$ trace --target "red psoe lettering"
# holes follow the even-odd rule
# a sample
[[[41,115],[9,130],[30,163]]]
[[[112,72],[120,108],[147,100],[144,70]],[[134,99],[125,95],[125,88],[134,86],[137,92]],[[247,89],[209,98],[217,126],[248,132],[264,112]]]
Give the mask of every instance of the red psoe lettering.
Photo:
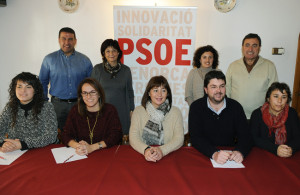
[[[187,49],[183,49],[182,46],[185,45],[191,45],[191,39],[177,39],[176,42],[176,52],[175,61],[175,65],[178,65],[189,66],[191,62],[189,61],[191,60],[184,60],[183,61],[182,56],[188,54],[188,50]]]
[[[119,38],[118,41],[120,48],[123,52],[123,55],[121,59],[120,58],[122,65],[124,62],[124,55],[128,55],[132,53],[134,49],[134,44],[132,40],[127,38]],[[127,44],[127,49],[123,49],[125,48],[124,45]]]
[[[148,47],[152,42],[152,41],[146,38],[141,38],[143,39],[139,39],[136,44],[136,48],[140,53],[145,55],[145,57],[147,58],[143,59],[140,57],[136,59],[137,62],[142,65],[145,65],[149,64],[152,60],[152,56],[151,52],[147,49],[143,47],[143,44],[146,44]]]
[[[154,50],[154,55],[156,62],[160,65],[165,65],[169,64],[172,58],[172,43],[167,39],[159,39],[155,45]],[[166,49],[166,54],[165,59],[162,59],[161,56],[161,49],[162,45],[165,45]]]

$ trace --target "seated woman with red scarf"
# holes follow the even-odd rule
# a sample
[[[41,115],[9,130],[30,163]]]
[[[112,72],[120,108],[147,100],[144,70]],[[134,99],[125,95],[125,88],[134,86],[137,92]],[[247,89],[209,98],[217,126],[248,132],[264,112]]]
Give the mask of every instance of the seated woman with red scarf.
[[[265,102],[261,107],[253,111],[250,121],[250,127],[254,140],[256,146],[266,150],[280,157],[289,157],[293,154],[300,149],[300,124],[298,116],[296,110],[288,106],[291,100],[291,93],[288,85],[284,83],[274,82],[269,88],[266,95]]]

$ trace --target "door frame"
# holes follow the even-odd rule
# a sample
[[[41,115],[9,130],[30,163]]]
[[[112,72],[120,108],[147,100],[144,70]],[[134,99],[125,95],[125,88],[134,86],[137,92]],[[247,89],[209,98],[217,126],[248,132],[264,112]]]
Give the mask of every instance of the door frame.
[[[299,117],[300,117],[300,34],[299,32],[298,45],[297,52],[296,63],[295,70],[294,83],[293,88],[292,103],[292,107],[296,109]]]

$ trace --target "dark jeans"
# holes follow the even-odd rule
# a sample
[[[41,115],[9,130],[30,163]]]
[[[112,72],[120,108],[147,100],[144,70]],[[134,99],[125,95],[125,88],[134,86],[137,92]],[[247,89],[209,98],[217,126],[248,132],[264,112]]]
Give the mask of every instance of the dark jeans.
[[[60,100],[55,98],[51,98],[51,101],[54,107],[57,117],[58,124],[58,128],[62,130],[63,132],[63,128],[67,119],[68,115],[68,114],[71,109],[76,103],[77,102],[68,102],[60,101]]]

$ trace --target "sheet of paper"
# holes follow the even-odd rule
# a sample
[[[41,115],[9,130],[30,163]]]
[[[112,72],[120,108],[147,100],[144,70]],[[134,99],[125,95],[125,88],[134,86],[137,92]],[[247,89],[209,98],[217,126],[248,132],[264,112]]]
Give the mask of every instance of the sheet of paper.
[[[212,159],[210,159],[214,168],[245,168],[245,166],[241,163],[237,163],[234,161],[228,161],[224,164],[222,165],[217,163]]]
[[[55,148],[51,149],[53,155],[57,164],[66,163],[83,159],[87,158],[87,156],[85,155],[81,156],[76,154],[75,151],[75,149],[70,147],[61,147],[59,148]]]
[[[28,150],[22,150],[24,151],[18,150],[15,151],[6,153],[4,153],[0,152],[0,165],[9,165],[17,159],[27,151]]]

